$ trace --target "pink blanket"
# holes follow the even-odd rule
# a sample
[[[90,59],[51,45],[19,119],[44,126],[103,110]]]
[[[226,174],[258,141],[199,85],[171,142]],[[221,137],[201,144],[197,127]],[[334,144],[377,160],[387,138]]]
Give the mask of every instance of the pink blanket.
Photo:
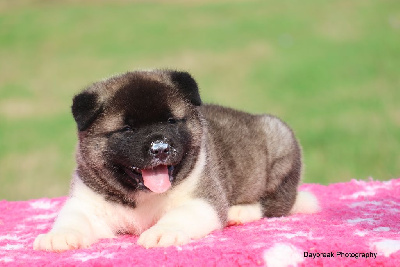
[[[228,227],[221,231],[216,231],[204,238],[180,247],[145,249],[136,245],[137,237],[128,235],[108,240],[102,240],[88,249],[83,249],[61,253],[34,251],[32,247],[33,240],[37,235],[48,231],[66,198],[42,199],[19,202],[0,201],[0,265],[21,266],[40,266],[44,265],[69,266],[81,265],[86,266],[238,266],[255,266],[259,265],[278,266],[400,266],[400,179],[385,182],[371,181],[367,182],[353,180],[349,182],[329,185],[305,184],[300,189],[312,191],[320,200],[322,209],[321,213],[310,215],[296,215],[280,218],[265,219],[242,225]]]

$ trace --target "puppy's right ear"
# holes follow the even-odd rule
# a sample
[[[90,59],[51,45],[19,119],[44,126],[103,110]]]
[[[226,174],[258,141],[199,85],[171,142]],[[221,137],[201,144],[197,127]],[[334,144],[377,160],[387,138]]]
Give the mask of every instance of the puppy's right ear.
[[[102,111],[102,106],[99,100],[98,94],[94,92],[84,91],[73,98],[72,110],[73,116],[76,122],[79,131],[85,131],[94,121],[97,117]]]

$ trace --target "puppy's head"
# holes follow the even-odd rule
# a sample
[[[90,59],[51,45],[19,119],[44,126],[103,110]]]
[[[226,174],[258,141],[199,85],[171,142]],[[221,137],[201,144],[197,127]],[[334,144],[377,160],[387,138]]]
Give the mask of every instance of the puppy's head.
[[[106,183],[128,191],[140,189],[150,190],[158,193],[166,191],[173,184],[178,182],[184,178],[193,166],[199,149],[202,132],[200,115],[196,107],[202,104],[195,80],[186,72],[163,70],[145,71],[130,72],[93,84],[73,99],[72,112],[78,127],[80,143],[78,153],[78,169],[91,169],[93,174],[97,170],[98,176],[94,179],[102,179],[98,183]]]

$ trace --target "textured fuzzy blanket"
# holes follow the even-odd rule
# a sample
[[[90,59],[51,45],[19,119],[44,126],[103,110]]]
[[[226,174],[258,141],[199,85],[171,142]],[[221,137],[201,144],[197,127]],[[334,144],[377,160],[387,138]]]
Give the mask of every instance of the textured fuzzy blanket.
[[[115,239],[103,240],[89,248],[61,253],[40,252],[32,250],[32,243],[37,235],[48,231],[66,198],[42,199],[20,202],[0,201],[0,265],[21,266],[36,266],[40,265],[73,266],[77,265],[90,266],[245,266],[267,265],[272,266],[400,266],[400,179],[383,182],[371,181],[367,182],[352,180],[351,182],[334,184],[327,186],[312,184],[305,184],[300,189],[311,191],[317,196],[321,204],[322,211],[318,214],[306,215],[296,215],[280,218],[265,219],[242,225],[228,227],[221,231],[216,231],[204,238],[180,247],[145,249],[136,245],[137,236],[121,236]]]

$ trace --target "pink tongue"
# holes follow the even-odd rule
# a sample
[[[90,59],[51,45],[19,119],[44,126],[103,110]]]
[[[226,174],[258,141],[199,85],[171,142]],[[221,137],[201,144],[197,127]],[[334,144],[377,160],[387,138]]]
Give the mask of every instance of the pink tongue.
[[[171,184],[169,178],[168,170],[167,166],[163,165],[161,165],[153,169],[143,169],[142,171],[142,175],[144,183],[144,185],[152,191],[156,193],[162,193],[166,191],[170,188]]]

